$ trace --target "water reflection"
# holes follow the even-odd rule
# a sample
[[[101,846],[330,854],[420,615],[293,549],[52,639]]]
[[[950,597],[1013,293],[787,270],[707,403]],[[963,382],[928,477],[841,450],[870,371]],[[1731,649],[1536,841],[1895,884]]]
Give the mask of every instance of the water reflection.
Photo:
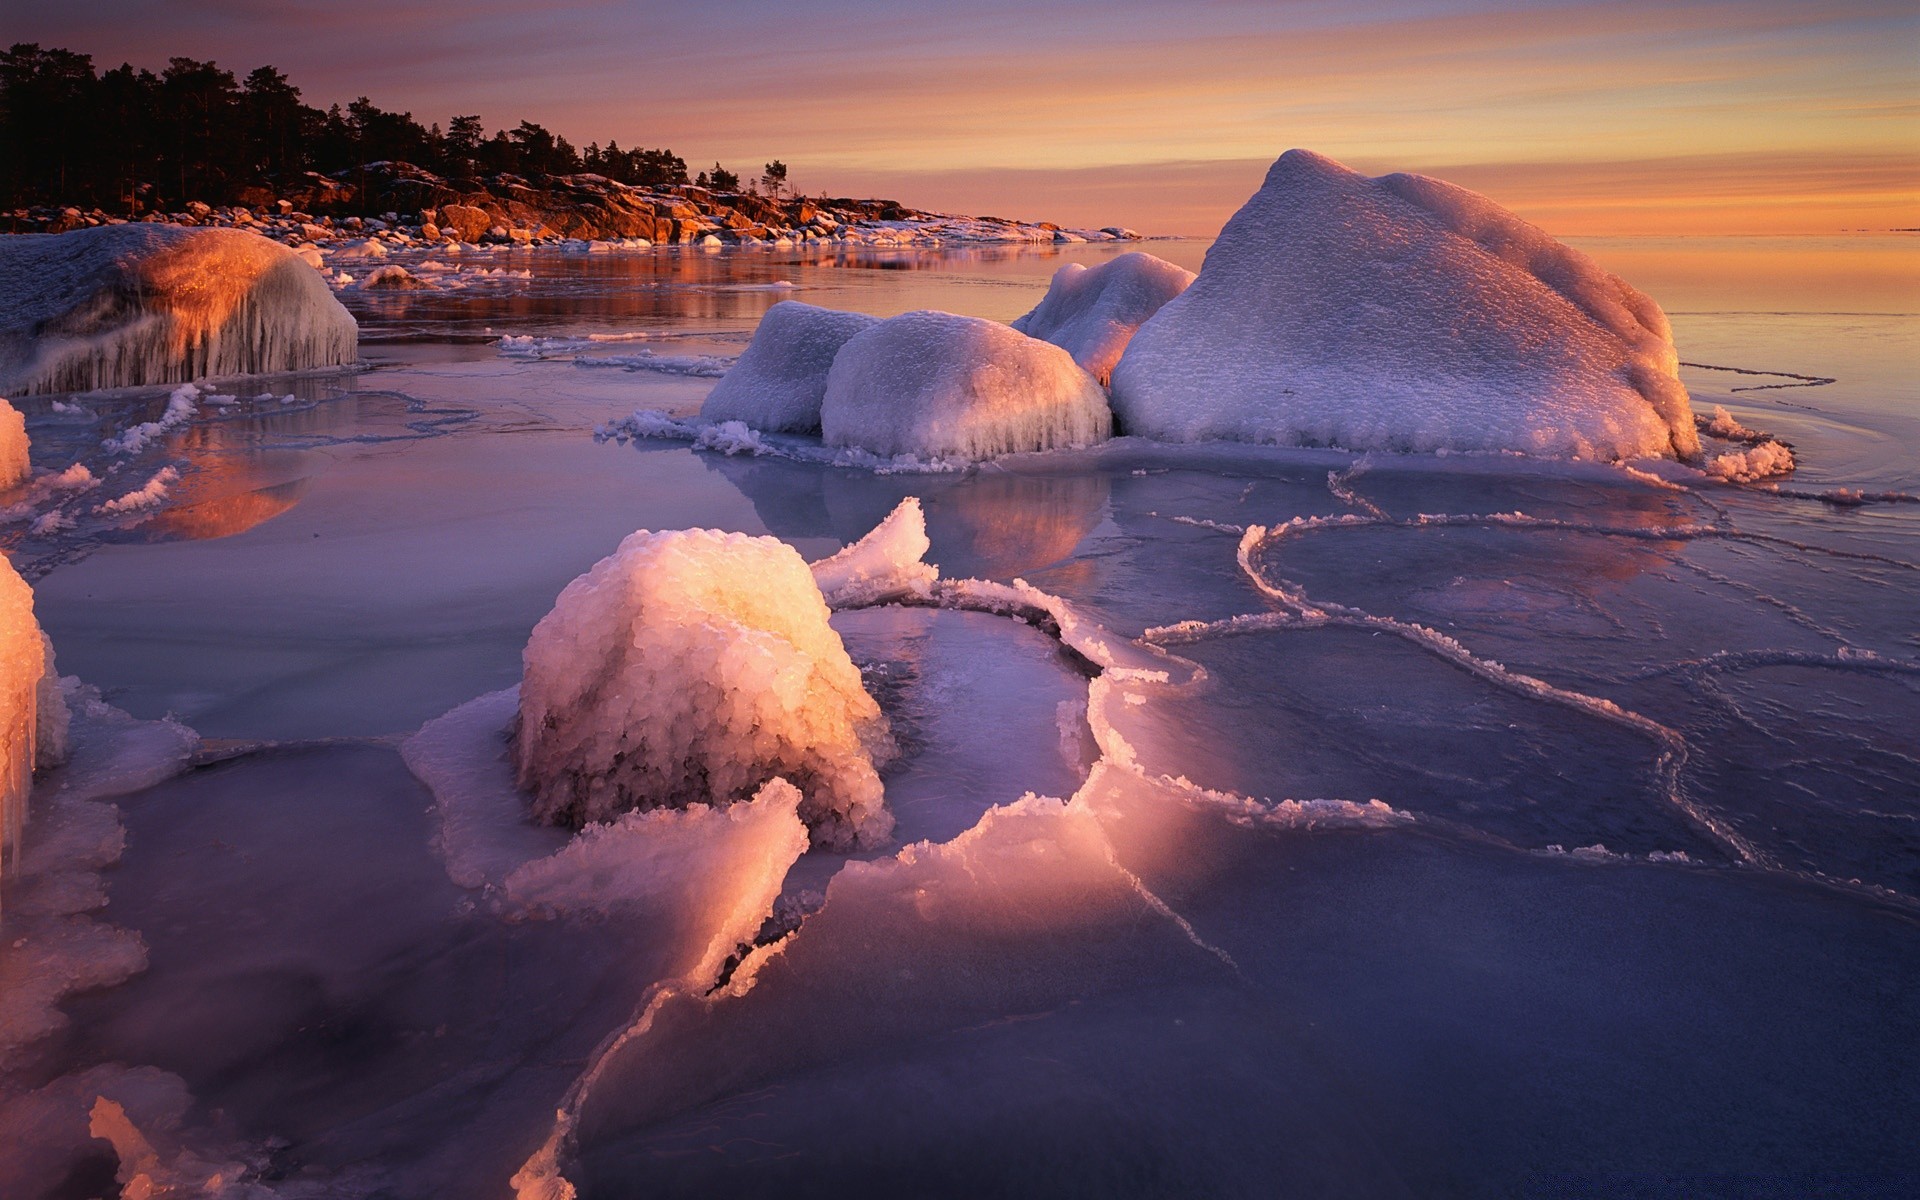
[[[338,295],[361,323],[363,341],[482,340],[504,332],[541,334],[696,326],[722,330],[750,329],[770,305],[789,298],[886,316],[925,307],[1000,319],[1015,317],[1037,302],[1053,272],[1070,260],[1092,264],[1139,247],[1130,243],[1042,244],[930,247],[805,246],[699,253],[667,248],[599,254],[572,253],[548,248],[450,256],[443,249],[403,252],[391,258],[436,286],[432,290],[372,291],[348,288]],[[1197,267],[1205,242],[1153,242],[1149,251]],[[423,262],[447,268],[422,270]]]
[[[1110,485],[1105,473],[1063,474],[990,470],[953,475],[875,475],[777,459],[731,457],[715,454],[703,456],[709,469],[721,474],[747,497],[769,532],[788,539],[828,538],[850,543],[867,533],[907,495],[920,496],[925,509],[931,550],[929,556],[947,576],[1007,579],[1054,564],[1069,557],[1106,516]]]

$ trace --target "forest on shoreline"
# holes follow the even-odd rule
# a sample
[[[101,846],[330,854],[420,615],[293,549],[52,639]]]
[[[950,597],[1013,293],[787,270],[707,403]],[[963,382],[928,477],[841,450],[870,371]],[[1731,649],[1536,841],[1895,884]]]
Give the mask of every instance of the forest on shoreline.
[[[654,188],[693,183],[726,192],[742,189],[743,178],[717,164],[690,177],[686,162],[669,149],[622,148],[615,141],[578,148],[565,137],[529,121],[488,133],[479,114],[464,114],[424,125],[409,112],[384,111],[364,96],[322,109],[306,103],[299,88],[273,66],[261,66],[241,77],[213,62],[174,56],[159,73],[127,64],[97,72],[90,55],[21,42],[0,53],[0,206],[75,205],[132,217],[196,202],[235,203],[245,191],[286,185],[310,173],[333,177],[375,162],[407,162],[449,178],[594,173],[622,183]],[[787,167],[776,160],[743,184],[776,196],[785,189]]]

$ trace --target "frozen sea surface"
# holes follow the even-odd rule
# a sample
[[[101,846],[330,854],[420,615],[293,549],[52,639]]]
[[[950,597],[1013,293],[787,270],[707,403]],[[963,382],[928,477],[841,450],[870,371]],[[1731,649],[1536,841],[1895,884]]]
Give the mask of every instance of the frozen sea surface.
[[[640,408],[691,415],[768,306],[786,298],[886,315],[930,307],[1007,320],[1031,308],[1063,261],[1095,263],[1118,249],[491,255],[484,266],[530,273],[459,289],[343,294],[362,321],[364,372],[207,384],[191,418],[129,455],[102,442],[166,411],[165,391],[25,399],[36,468],[91,464],[97,491],[0,495],[0,539],[34,586],[61,663],[168,746],[203,739],[108,794],[125,837],[119,860],[62,878],[31,859],[91,785],[84,760],[41,784],[20,905],[0,942],[0,988],[48,947],[144,944],[145,968],[65,998],[66,1026],[0,1061],[0,1193],[111,1195],[116,1157],[86,1130],[95,1095],[118,1097],[154,1148],[149,1175],[193,1195],[220,1169],[269,1195],[440,1196],[578,1195],[1905,1196],[1920,1180],[1920,503],[1920,313],[1910,240],[1855,238],[1842,245],[1600,242],[1586,248],[1667,304],[1695,402],[1793,442],[1801,469],[1776,489],[1513,460],[1118,442],[935,474],[883,474],[592,432]],[[526,636],[562,587],[634,530],[706,526],[780,537],[815,559],[859,538],[908,495],[921,497],[942,578],[1029,583],[1053,608],[876,607],[833,618],[907,753],[883,772],[898,844],[794,862],[756,945],[705,945],[726,879],[694,884],[642,913],[531,917],[449,879],[430,794],[398,749],[421,724],[518,681]],[[155,505],[98,512],[172,468]],[[504,738],[482,739],[474,770],[504,772]],[[1204,246],[1169,242],[1152,250],[1194,269]]]

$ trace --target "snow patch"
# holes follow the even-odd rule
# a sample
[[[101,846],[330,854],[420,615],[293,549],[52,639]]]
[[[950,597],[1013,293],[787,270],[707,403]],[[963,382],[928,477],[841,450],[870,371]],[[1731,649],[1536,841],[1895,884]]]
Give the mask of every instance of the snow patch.
[[[96,508],[96,512],[103,515],[120,515],[153,507],[161,503],[167,495],[171,484],[177,482],[180,477],[178,469],[172,466],[162,468],[140,488],[103,503]]]

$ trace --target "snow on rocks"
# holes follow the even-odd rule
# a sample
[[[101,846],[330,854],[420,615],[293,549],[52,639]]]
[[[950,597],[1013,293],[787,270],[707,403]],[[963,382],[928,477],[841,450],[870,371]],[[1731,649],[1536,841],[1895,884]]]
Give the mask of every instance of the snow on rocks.
[[[795,301],[783,301],[772,306],[762,318],[748,347],[708,396],[699,415],[715,423],[734,419],[765,432],[818,433],[828,376],[838,351],[853,337],[877,324],[879,319],[863,314],[831,310]]]
[[[894,753],[888,726],[835,633],[815,579],[797,553],[776,539],[704,530],[653,533],[642,529],[566,588],[528,642],[513,751],[519,786],[531,794],[534,815],[545,822],[575,826],[610,820],[628,810],[745,801],[776,776],[796,785],[804,796],[798,809],[816,844],[841,848],[880,843],[892,829],[875,766]]]
[[[23,416],[4,399],[0,397],[0,491],[10,489],[26,481],[30,473],[29,441]]]
[[[822,438],[830,446],[856,447],[881,456],[909,454],[925,458],[987,458],[1006,453],[1088,445],[1108,438],[1112,418],[1101,386],[1065,350],[994,321],[921,310],[885,320],[849,340],[834,360],[821,410]]]
[[[1011,323],[1013,328],[1066,349],[1080,365],[1105,385],[1133,334],[1166,303],[1183,292],[1196,278],[1192,272],[1144,252],[1129,252],[1092,268],[1074,262],[1062,267],[1054,275],[1045,296],[1035,308]]]
[[[1209,438],[1404,451],[1514,451],[1544,456],[1604,459],[1696,455],[1698,443],[1667,320],[1656,303],[1581,254],[1475,193],[1421,175],[1366,177],[1306,150],[1291,150],[1274,163],[1262,187],[1226,225],[1193,285],[1140,328],[1113,373],[1115,415],[1127,432],[1182,442]]]
[[[308,263],[287,248],[249,231],[141,223],[0,238],[0,390],[35,393],[182,382],[207,377],[308,369],[352,363],[357,353],[357,325]]]

